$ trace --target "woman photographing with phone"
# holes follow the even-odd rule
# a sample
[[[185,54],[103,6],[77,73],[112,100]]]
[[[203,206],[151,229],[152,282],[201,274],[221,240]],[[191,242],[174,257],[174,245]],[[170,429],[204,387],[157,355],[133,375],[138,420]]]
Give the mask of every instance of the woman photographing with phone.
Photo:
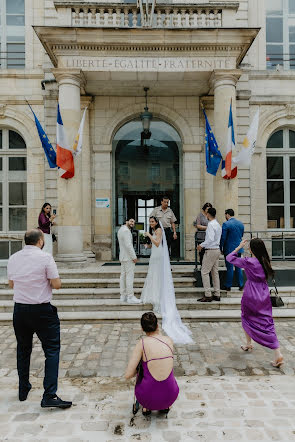
[[[38,226],[40,230],[44,233],[44,238],[45,242],[44,244],[43,251],[52,255],[53,251],[53,246],[51,230],[51,226],[55,224],[54,220],[56,216],[55,214],[51,214],[51,205],[48,203],[44,203],[40,212],[38,220]]]

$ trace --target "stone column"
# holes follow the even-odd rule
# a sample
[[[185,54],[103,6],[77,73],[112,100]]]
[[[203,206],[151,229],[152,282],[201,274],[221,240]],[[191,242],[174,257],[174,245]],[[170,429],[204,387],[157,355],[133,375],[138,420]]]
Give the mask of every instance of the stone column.
[[[214,89],[214,133],[224,160],[225,159],[227,144],[228,124],[229,108],[232,100],[232,109],[235,133],[235,138],[237,138],[236,111],[236,84],[241,74],[239,70],[226,71],[218,70],[213,72],[211,79],[212,85]],[[238,217],[238,177],[231,180],[224,180],[221,176],[221,171],[220,167],[214,180],[214,205],[217,211],[217,217],[220,223],[224,221],[224,211],[228,208],[232,208]]]
[[[80,154],[75,161],[75,176],[70,179],[63,179],[58,177],[57,189],[58,197],[58,211],[57,215],[58,233],[58,252],[56,260],[66,262],[85,262],[86,258],[83,252],[83,227],[82,176],[82,155]],[[68,70],[54,69],[53,72],[59,84],[59,104],[65,130],[67,134],[69,144],[73,145],[74,140],[78,130],[81,118],[80,95],[80,88],[82,80],[81,72],[78,70]]]

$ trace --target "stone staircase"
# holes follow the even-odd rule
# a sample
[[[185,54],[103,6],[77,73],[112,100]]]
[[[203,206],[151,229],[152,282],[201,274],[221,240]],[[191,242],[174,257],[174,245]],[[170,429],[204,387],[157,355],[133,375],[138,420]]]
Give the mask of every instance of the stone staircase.
[[[53,291],[53,304],[58,308],[60,319],[66,321],[100,321],[121,320],[138,321],[142,313],[152,309],[151,305],[121,303],[119,289],[120,266],[91,264],[85,268],[60,268],[59,272],[62,279],[62,289]],[[190,265],[172,265],[177,306],[181,316],[184,320],[207,321],[217,321],[240,320],[240,302],[242,293],[235,289],[230,292],[222,292],[221,302],[201,303],[197,302],[198,298],[202,297],[204,292],[202,287],[195,287],[194,266]],[[8,288],[7,281],[4,277],[0,281],[0,323],[8,323],[12,320],[13,302],[13,291]],[[273,309],[274,318],[295,318],[295,287],[280,287],[280,293],[286,305],[282,308]],[[147,270],[147,265],[137,265],[135,271],[134,290],[135,296],[140,297]]]

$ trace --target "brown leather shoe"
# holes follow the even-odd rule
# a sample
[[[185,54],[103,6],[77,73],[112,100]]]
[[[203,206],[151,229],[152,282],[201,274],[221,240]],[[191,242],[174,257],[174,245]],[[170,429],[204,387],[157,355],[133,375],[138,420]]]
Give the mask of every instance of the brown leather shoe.
[[[200,302],[212,302],[212,297],[208,297],[204,296],[196,301]]]

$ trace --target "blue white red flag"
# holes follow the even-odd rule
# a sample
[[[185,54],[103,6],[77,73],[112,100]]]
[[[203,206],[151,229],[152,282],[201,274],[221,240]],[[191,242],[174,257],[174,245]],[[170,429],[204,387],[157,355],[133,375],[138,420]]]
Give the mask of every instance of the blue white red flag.
[[[222,161],[222,169],[221,173],[223,178],[226,179],[232,179],[236,177],[237,175],[237,167],[232,167],[232,151],[235,150],[235,140],[234,129],[232,113],[232,105],[230,104],[229,118],[228,125],[228,135],[227,150],[226,154],[225,161]]]
[[[69,146],[64,126],[63,127],[62,117],[61,117],[59,105],[58,104],[57,115],[57,123],[56,144],[57,142],[56,151],[56,163],[60,168],[61,178],[69,179],[73,177],[75,172],[74,166],[73,151]]]

